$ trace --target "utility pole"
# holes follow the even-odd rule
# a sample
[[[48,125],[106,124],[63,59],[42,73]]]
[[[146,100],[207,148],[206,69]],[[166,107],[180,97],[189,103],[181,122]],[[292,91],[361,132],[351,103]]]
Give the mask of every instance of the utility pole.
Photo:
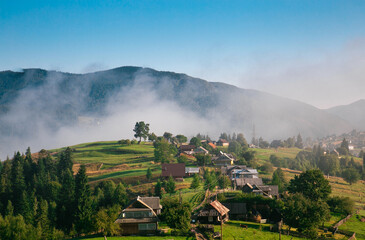
[[[223,240],[223,216],[221,215],[220,214],[221,218],[221,240]]]

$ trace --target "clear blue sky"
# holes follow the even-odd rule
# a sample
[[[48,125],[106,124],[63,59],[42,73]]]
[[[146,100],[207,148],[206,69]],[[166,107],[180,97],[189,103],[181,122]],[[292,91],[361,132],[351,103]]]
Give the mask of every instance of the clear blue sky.
[[[36,67],[72,72],[87,72],[127,65],[151,67],[160,70],[182,72],[209,80],[227,82],[243,87],[260,89],[289,97],[293,97],[279,89],[275,90],[274,79],[292,78],[285,73],[292,71],[309,72],[305,69],[297,70],[290,64],[295,60],[306,66],[314,62],[324,68],[328,68],[328,59],[341,54],[348,56],[348,48],[352,49],[357,43],[362,49],[365,36],[365,1],[307,0],[270,1],[256,0],[252,1],[181,0],[154,1],[150,0],[126,1],[62,0],[36,1],[0,0],[0,70]],[[319,106],[326,107],[329,103],[313,102]],[[309,97],[296,98],[308,102]],[[317,75],[312,78],[321,78]],[[267,69],[266,74],[261,73]]]

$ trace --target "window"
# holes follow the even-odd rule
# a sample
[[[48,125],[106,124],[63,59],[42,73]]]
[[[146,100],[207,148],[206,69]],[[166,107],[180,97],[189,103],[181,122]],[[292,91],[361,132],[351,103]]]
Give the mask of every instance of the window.
[[[154,223],[150,223],[146,224],[138,224],[138,230],[142,231],[145,230],[156,230],[156,224]]]
[[[143,218],[152,217],[153,215],[151,211],[139,211],[137,212],[127,212],[123,213],[123,217],[128,218]]]

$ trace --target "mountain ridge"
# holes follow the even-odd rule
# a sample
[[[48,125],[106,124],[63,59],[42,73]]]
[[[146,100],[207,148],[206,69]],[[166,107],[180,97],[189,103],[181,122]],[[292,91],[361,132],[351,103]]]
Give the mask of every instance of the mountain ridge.
[[[166,127],[165,131],[173,131],[188,135],[194,134],[193,129],[199,129],[211,135],[217,135],[221,132],[243,132],[248,137],[253,137],[253,127],[256,132],[256,137],[262,136],[266,139],[281,139],[301,133],[305,137],[321,137],[332,134],[338,134],[352,130],[353,126],[348,121],[306,103],[282,97],[252,89],[244,89],[226,83],[214,82],[192,77],[182,73],[177,73],[133,66],[126,66],[112,69],[83,74],[78,74],[32,68],[20,72],[4,71],[0,72],[0,136],[4,138],[32,136],[44,131],[50,135],[55,134],[61,129],[77,126],[79,116],[87,116],[100,119],[106,123],[109,117],[121,113],[125,114],[124,118],[132,122],[139,120],[154,121],[155,126],[163,118],[176,116]],[[170,130],[169,125],[176,127]],[[141,116],[137,120],[136,115]],[[189,126],[184,127],[190,121]]]

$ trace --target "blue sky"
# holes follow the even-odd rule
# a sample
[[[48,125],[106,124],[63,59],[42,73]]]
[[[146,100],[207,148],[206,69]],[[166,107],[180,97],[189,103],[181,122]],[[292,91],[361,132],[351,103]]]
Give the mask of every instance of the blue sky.
[[[150,0],[128,1],[98,1],[88,0],[70,1],[64,0],[32,1],[0,0],[0,70],[36,67],[79,73],[94,71],[127,65],[141,66],[170,71],[181,72],[208,80],[225,82],[245,88],[253,88],[304,101],[322,108],[349,103],[365,96],[358,89],[364,85],[358,86],[365,81],[361,68],[365,62],[363,55],[365,51],[365,1],[308,0],[269,1],[257,0],[253,1],[179,0],[154,1]],[[357,87],[347,89],[343,97],[338,98],[338,92],[348,85]],[[323,99],[323,93],[326,89],[333,93]],[[317,89],[313,90],[309,85],[317,83]]]

